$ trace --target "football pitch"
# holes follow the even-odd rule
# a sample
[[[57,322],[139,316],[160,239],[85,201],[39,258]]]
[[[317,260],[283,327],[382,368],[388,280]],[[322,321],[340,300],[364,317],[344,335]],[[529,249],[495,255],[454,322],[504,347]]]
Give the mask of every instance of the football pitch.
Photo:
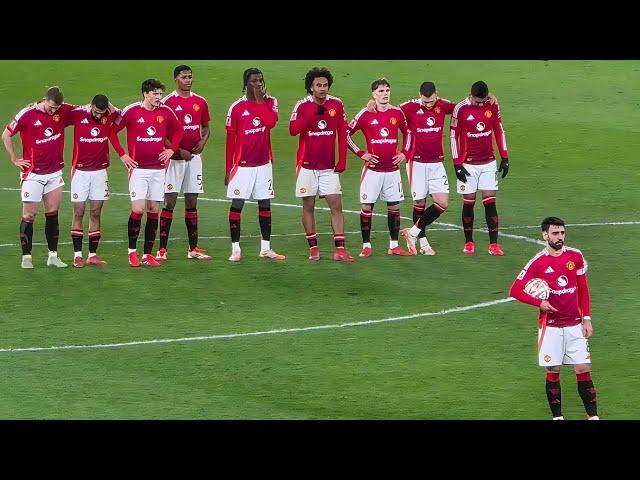
[[[0,120],[4,127],[23,106],[42,97],[47,86],[60,85],[69,103],[85,104],[101,92],[120,108],[141,99],[140,86],[144,79],[157,78],[173,91],[173,67],[184,62],[193,68],[194,90],[210,102],[212,136],[203,154],[205,192],[198,201],[200,245],[215,258],[209,262],[188,261],[182,199],[178,199],[169,244],[169,259],[161,268],[129,268],[127,261],[127,221],[130,209],[126,170],[111,148],[110,184],[112,196],[103,209],[99,254],[109,263],[106,267],[72,268],[70,181],[72,130],[67,128],[64,178],[67,183],[60,212],[60,255],[70,268],[48,269],[42,207],[34,225],[33,270],[21,270],[18,230],[21,209],[18,174],[3,148],[0,163],[0,366],[0,419],[549,419],[543,371],[537,364],[537,310],[507,298],[512,281],[528,260],[541,249],[539,225],[544,216],[559,216],[567,222],[567,245],[581,249],[588,262],[594,335],[590,342],[601,419],[638,419],[640,399],[640,301],[638,154],[640,146],[640,61],[194,61],[182,59],[157,61],[0,61]],[[456,102],[465,98],[473,81],[484,80],[499,100],[512,165],[508,177],[501,181],[497,201],[504,258],[487,255],[488,238],[481,201],[475,205],[475,255],[462,254],[461,199],[456,193],[448,137],[445,133],[445,165],[452,185],[449,208],[427,232],[436,257],[387,257],[388,236],[385,203],[378,202],[374,211],[371,259],[357,258],[360,247],[358,188],[362,161],[349,152],[347,171],[341,176],[347,248],[357,257],[353,265],[334,261],[329,214],[322,199],[316,217],[322,261],[310,262],[294,189],[297,140],[288,134],[289,117],[295,103],[304,96],[304,74],[315,65],[327,66],[336,78],[330,93],[343,100],[349,120],[367,103],[371,81],[384,75],[391,83],[393,105],[417,96],[422,81],[434,80],[440,96]],[[274,159],[273,248],[288,258],[278,263],[258,258],[260,235],[256,203],[246,203],[242,218],[242,262],[231,264],[226,188],[224,184],[225,118],[229,106],[242,94],[242,71],[255,65],[263,70],[268,92],[278,98],[281,119],[271,134]],[[564,418],[585,419],[572,368],[562,368]],[[403,166],[405,201],[401,204],[402,228],[411,226],[411,200]],[[365,144],[361,132],[355,142]]]

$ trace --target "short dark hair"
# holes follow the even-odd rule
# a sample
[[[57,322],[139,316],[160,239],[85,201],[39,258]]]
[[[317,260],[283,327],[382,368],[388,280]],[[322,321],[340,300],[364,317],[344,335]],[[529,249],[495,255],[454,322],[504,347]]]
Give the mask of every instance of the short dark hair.
[[[64,95],[61,89],[57,86],[53,86],[48,88],[45,96],[45,99],[54,101],[57,105],[61,105],[64,101]]]
[[[430,81],[426,81],[421,84],[420,89],[420,94],[426,97],[431,97],[436,91],[436,87],[434,83]]]
[[[180,65],[174,68],[174,79],[183,71],[188,71],[192,72],[192,68],[186,65]]]
[[[390,88],[391,86],[387,79],[383,77],[376,80],[371,84],[371,91],[375,91],[380,85],[385,85],[389,87]]]
[[[305,79],[305,88],[308,93],[312,93],[311,87],[313,83],[314,79],[323,77],[328,79],[328,84],[329,90],[333,83],[333,77],[329,70],[325,67],[314,67],[307,72]]]
[[[97,108],[101,110],[107,110],[109,106],[109,101],[108,97],[102,94],[97,94],[93,99],[91,103],[93,105]]]
[[[249,68],[244,71],[243,76],[243,92],[247,90],[246,89],[250,75],[258,74],[263,75],[263,84],[264,82],[264,75],[263,73],[260,69],[256,68]]]
[[[152,91],[157,89],[161,89],[163,91],[165,90],[165,86],[159,80],[153,79],[146,79],[142,84],[141,90],[143,94],[148,93]]]
[[[542,221],[541,226],[541,230],[544,232],[548,232],[549,228],[551,225],[558,226],[565,226],[565,221],[557,217],[547,217]]]
[[[487,85],[484,81],[477,81],[472,85],[471,90],[471,95],[478,98],[482,98],[483,99],[487,97],[489,92],[489,89]]]

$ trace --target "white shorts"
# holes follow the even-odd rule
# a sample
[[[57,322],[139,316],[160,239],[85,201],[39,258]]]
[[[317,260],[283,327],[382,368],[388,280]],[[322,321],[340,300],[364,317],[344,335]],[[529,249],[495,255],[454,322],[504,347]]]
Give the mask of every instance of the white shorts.
[[[398,202],[404,199],[403,189],[400,171],[398,170],[390,172],[376,172],[366,168],[363,168],[360,185],[360,203],[375,203],[379,196],[382,201],[391,202]]]
[[[274,198],[272,164],[267,162],[267,164],[255,167],[236,167],[231,171],[227,190],[227,197],[233,199],[248,199],[261,200]]]
[[[165,187],[165,193],[204,193],[202,177],[202,161],[200,155],[194,155],[190,161],[171,159],[169,166],[166,172]]]
[[[498,174],[495,160],[489,163],[481,165],[475,165],[463,164],[466,170],[471,174],[467,176],[467,182],[463,183],[457,180],[457,193],[462,194],[469,194],[474,193],[478,190],[498,190]]]
[[[539,329],[538,335],[539,351],[539,365],[544,367],[555,366],[566,364],[591,364],[588,340],[582,335],[582,324],[569,327],[555,327],[547,326],[544,330],[544,335],[542,336],[543,329]]]
[[[297,168],[296,191],[296,197],[305,197],[318,195],[322,196],[338,194],[342,194],[339,176],[333,169],[312,170],[301,167]]]
[[[71,202],[85,202],[87,199],[92,200],[109,200],[109,190],[107,170],[102,168],[101,170],[89,171],[75,170],[72,175],[71,186]]]
[[[129,171],[129,185],[130,197],[132,201],[139,200],[150,200],[160,202],[164,200],[165,169],[146,169],[134,168]]]
[[[31,172],[21,183],[21,198],[23,202],[41,202],[43,195],[64,186],[65,184],[62,175],[62,170],[48,174],[41,175]]]
[[[449,184],[446,172],[444,167],[443,162],[433,163],[409,162],[406,165],[406,169],[412,194],[414,200],[420,200],[425,199],[428,195],[442,193],[449,194]]]

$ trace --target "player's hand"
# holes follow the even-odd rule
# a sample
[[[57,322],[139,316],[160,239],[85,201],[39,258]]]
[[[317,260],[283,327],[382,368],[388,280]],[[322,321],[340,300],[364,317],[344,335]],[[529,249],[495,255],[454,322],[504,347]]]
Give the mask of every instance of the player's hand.
[[[225,173],[224,184],[226,186],[228,186],[229,180],[229,172],[227,172]]]
[[[456,176],[462,183],[466,183],[467,179],[467,178],[470,174],[466,169],[463,164],[462,164],[455,166],[455,172]]]
[[[341,166],[337,166],[334,168],[334,172],[340,174],[338,173],[343,173],[345,171],[345,167]]]
[[[195,146],[192,150],[191,152],[193,155],[197,155],[201,154],[204,148],[206,141],[203,139],[201,139]]]
[[[171,149],[169,148],[165,148],[159,156],[158,159],[164,164],[172,157],[175,152]]]
[[[593,328],[591,320],[584,319],[582,325],[582,332],[585,338],[590,338],[593,334]]]
[[[129,169],[138,167],[138,163],[134,160],[127,154],[125,154],[121,157],[120,157],[125,166]]]
[[[177,152],[181,160],[189,161],[193,158],[193,154],[187,150],[179,148]]]
[[[26,170],[31,164],[31,161],[27,159],[21,158],[17,158],[16,160],[11,162],[22,170]]]
[[[489,102],[492,105],[499,103],[498,102],[497,98],[494,94],[490,93],[488,94]]]
[[[392,157],[393,161],[392,163],[393,165],[397,165],[401,164],[402,161],[406,161],[406,156],[402,152]]]
[[[263,86],[259,86],[254,89],[254,93],[257,103],[264,103],[264,99],[266,95],[266,90]]]
[[[374,100],[372,99],[373,100],[369,100],[365,108],[368,112],[372,113],[376,111],[376,104]]]
[[[379,159],[379,157],[378,156],[367,152],[362,157],[362,159],[369,163],[374,165],[378,163]]]
[[[507,175],[509,171],[509,165],[508,158],[503,158],[498,169],[498,172],[503,172],[501,178],[505,178]]]
[[[552,312],[557,312],[558,310],[552,306],[551,305],[547,300],[543,300],[540,305],[540,307],[539,307],[541,311],[549,313]]]
[[[322,115],[328,110],[323,105],[318,105],[317,109],[317,113],[318,115]]]

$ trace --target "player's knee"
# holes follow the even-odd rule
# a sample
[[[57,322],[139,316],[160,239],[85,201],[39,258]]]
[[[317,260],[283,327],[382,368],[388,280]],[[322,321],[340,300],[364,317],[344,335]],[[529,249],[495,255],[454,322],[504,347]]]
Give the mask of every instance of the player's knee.
[[[233,199],[231,203],[231,207],[237,211],[241,211],[243,208],[245,201],[244,199]]]
[[[100,218],[101,212],[101,207],[92,207],[90,210],[90,216],[93,218]]]
[[[24,212],[22,216],[22,218],[25,222],[30,223],[34,223],[36,217],[36,213],[34,212]]]
[[[399,205],[399,201],[394,201],[396,202],[387,202],[388,210],[399,210],[400,206]]]
[[[374,204],[364,203],[362,203],[361,206],[361,210],[364,212],[370,212],[373,210]]]
[[[443,213],[447,210],[448,206],[448,200],[443,200],[445,201],[440,201],[434,202],[434,207],[442,213]]]

